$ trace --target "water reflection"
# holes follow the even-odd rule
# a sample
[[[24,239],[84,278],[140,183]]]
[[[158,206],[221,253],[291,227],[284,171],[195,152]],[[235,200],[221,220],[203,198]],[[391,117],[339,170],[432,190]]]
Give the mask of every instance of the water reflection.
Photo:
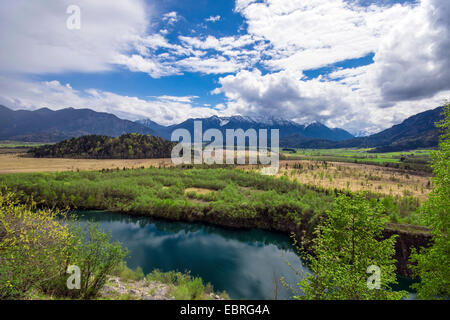
[[[113,240],[121,242],[131,251],[126,263],[132,268],[142,267],[145,273],[149,273],[156,268],[165,271],[177,270],[182,271],[190,270],[192,275],[199,276],[207,282],[211,283],[217,291],[226,291],[233,299],[272,299],[276,296],[280,299],[290,299],[293,293],[281,285],[279,278],[284,277],[286,282],[293,287],[300,279],[301,275],[309,271],[295,252],[289,237],[284,234],[254,229],[248,230],[237,230],[196,223],[170,222],[142,217],[136,217],[124,214],[100,211],[74,212],[74,214],[83,225],[89,220],[98,223],[103,230],[111,231]],[[399,278],[399,284],[394,286],[394,290],[408,290],[413,281],[405,278]],[[415,299],[415,294],[411,293],[408,299]],[[300,272],[299,276],[289,265]]]
[[[236,230],[195,223],[169,222],[140,217],[135,217],[118,213],[102,212],[77,212],[76,216],[83,223],[91,219],[99,224],[104,231],[111,231],[113,239],[122,242],[130,251],[130,255],[127,259],[128,265],[133,268],[141,266],[146,274],[157,268],[164,271],[175,270],[181,271],[190,270],[193,275],[200,276],[207,282],[212,283],[215,289],[219,291],[225,290],[233,299],[272,299],[277,295],[279,299],[288,299],[293,294],[287,289],[282,287],[279,282],[280,276],[284,277],[286,282],[293,285],[299,281],[299,277],[291,268],[287,262],[297,270],[303,272],[308,271],[295,252],[288,235],[260,230]]]

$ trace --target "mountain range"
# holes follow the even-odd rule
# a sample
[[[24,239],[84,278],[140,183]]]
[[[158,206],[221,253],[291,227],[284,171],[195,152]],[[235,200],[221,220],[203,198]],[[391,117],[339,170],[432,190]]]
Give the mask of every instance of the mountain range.
[[[443,108],[439,107],[415,115],[408,118],[401,123],[375,134],[365,137],[360,137],[342,141],[334,141],[305,137],[297,134],[280,139],[280,145],[284,147],[297,148],[351,148],[355,147],[362,148],[374,148],[372,152],[391,152],[396,151],[411,150],[419,148],[432,148],[438,146],[440,132],[435,124],[441,120]]]
[[[147,127],[135,122],[120,119],[114,115],[107,113],[96,112],[89,109],[77,109],[69,108],[55,111],[45,108],[33,111],[20,110],[14,111],[4,106],[0,106],[0,140],[28,141],[37,142],[56,142],[74,137],[92,134],[111,136],[116,137],[128,133],[136,133],[158,135],[153,131]]]
[[[272,117],[246,117],[242,116],[220,117],[215,116],[201,119],[190,119],[178,124],[167,126],[161,125],[149,119],[140,120],[135,122],[121,119],[112,114],[99,112],[88,109],[76,109],[70,108],[53,111],[47,108],[32,111],[20,110],[15,111],[0,105],[0,140],[30,141],[37,142],[57,142],[67,139],[87,135],[101,135],[115,137],[129,133],[148,134],[170,140],[172,131],[181,128],[187,129],[193,137],[194,121],[201,120],[203,132],[211,128],[219,129],[225,135],[226,129],[280,129],[280,146],[288,148],[345,148],[356,147],[373,148],[377,152],[385,152],[434,147],[438,145],[439,131],[434,124],[441,119],[442,107],[440,107],[417,114],[390,128],[366,137],[355,137],[345,130],[337,128],[330,128],[318,122],[307,124],[300,124],[293,121]]]
[[[227,129],[243,129],[244,131],[252,128],[256,130],[263,129],[279,129],[280,138],[287,137],[296,134],[311,138],[331,140],[332,141],[340,141],[355,138],[350,133],[342,129],[336,128],[331,129],[317,121],[308,125],[299,124],[293,121],[272,117],[249,117],[239,116],[223,117],[214,116],[207,118],[189,119],[179,124],[168,126],[162,126],[149,119],[137,121],[139,123],[146,126],[156,132],[162,137],[169,140],[173,131],[180,128],[187,129],[193,137],[194,125],[194,121],[202,120],[202,128],[203,132],[209,129],[218,129],[222,132],[224,137]]]

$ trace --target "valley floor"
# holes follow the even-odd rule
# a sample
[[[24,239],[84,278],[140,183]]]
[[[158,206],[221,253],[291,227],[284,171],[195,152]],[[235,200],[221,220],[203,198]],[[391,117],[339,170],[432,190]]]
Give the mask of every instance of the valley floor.
[[[280,169],[278,176],[285,176],[300,183],[334,189],[355,191],[366,190],[374,193],[397,196],[412,196],[422,201],[426,200],[431,189],[430,174],[413,171],[408,171],[373,165],[338,162],[328,162],[308,160],[281,160]],[[173,165],[170,159],[117,159],[105,160],[83,159],[39,158],[22,157],[22,154],[0,154],[0,174],[42,172],[81,171],[95,171],[105,169],[129,168],[168,167]],[[257,170],[257,166],[239,166],[247,170]]]

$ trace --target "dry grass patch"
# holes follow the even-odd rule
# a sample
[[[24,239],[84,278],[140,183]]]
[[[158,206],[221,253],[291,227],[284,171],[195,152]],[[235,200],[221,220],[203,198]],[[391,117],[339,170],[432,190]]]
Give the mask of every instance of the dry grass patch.
[[[21,157],[21,154],[0,154],[0,174],[13,173],[40,172],[50,172],[73,171],[95,171],[105,169],[127,168],[128,169],[145,167],[147,168],[151,166],[156,167],[168,167],[173,165],[170,159],[115,159],[107,160],[85,159],[46,158],[35,158]]]
[[[417,198],[422,201],[426,200],[431,190],[430,176],[396,169],[370,165],[347,163],[341,163],[309,161],[283,161],[280,166],[280,170],[277,176],[286,176],[301,183],[320,186],[326,188],[334,188],[342,190],[349,189],[354,192],[364,190],[385,195],[402,196],[412,196]]]
[[[203,188],[198,188],[192,187],[190,188],[186,188],[185,190],[185,194],[187,194],[193,192],[194,192],[201,195],[206,194],[213,192],[215,193],[217,191],[215,190]]]
[[[430,175],[413,171],[409,172],[397,169],[371,165],[352,163],[330,162],[307,160],[284,160],[280,162],[278,177],[284,176],[299,183],[316,186],[341,190],[345,190],[349,189],[354,192],[363,190],[384,195],[401,196],[413,196],[421,201],[425,201],[431,191]],[[254,165],[243,165],[239,167],[245,170],[256,171],[260,170],[262,166]]]

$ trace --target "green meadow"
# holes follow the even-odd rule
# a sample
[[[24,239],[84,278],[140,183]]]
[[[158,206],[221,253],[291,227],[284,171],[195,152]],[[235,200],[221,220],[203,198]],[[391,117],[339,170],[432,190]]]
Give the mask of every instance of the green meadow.
[[[238,226],[263,227],[281,225],[295,228],[308,221],[308,225],[332,208],[333,199],[340,190],[310,186],[298,183],[286,177],[277,178],[233,168],[218,168],[212,169],[171,167],[173,168],[146,168],[131,170],[107,170],[87,172],[33,173],[10,174],[0,176],[0,185],[6,186],[25,201],[32,197],[35,202],[44,204],[48,207],[107,210],[132,213],[174,220],[194,220],[214,222],[220,221]],[[417,199],[407,196],[401,197],[371,193],[367,196],[373,201],[382,201],[386,209],[386,213],[393,222],[402,222],[415,223],[415,212],[419,205]]]

